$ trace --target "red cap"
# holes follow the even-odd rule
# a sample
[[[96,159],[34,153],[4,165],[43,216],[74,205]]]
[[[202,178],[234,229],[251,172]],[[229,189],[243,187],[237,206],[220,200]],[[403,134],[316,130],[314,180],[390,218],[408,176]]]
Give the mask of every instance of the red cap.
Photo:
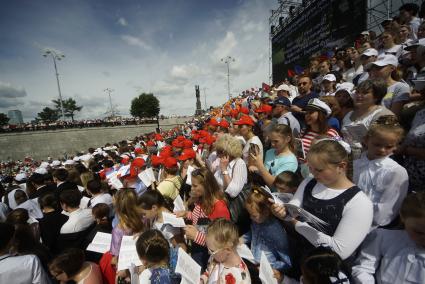
[[[241,113],[248,115],[249,113],[249,109],[245,107],[241,107],[240,110]]]
[[[272,111],[272,106],[265,104],[263,105],[262,105],[254,111],[257,113],[271,113]]]
[[[150,140],[147,142],[147,146],[150,147],[155,147],[156,146],[154,141]]]
[[[152,155],[151,158],[151,164],[153,167],[157,167],[163,164],[164,160],[163,158],[155,155]]]
[[[254,126],[255,123],[254,122],[252,118],[246,115],[242,116],[241,116],[239,120],[233,123],[236,125],[247,125]]]
[[[186,139],[182,142],[183,144],[183,148],[187,148],[192,149],[193,145],[192,141],[187,139]]]
[[[145,164],[144,158],[138,157],[132,161],[130,168],[130,176],[133,177],[137,176],[139,174],[140,170]]]
[[[214,126],[218,126],[219,124],[216,118],[214,118],[214,117],[210,119],[209,124],[209,125]]]
[[[186,140],[187,139],[183,136],[181,135],[176,138],[179,142],[182,142]]]
[[[137,154],[143,154],[144,152],[145,151],[141,148],[135,148],[134,152]]]
[[[232,109],[230,112],[232,117],[235,118],[238,116],[239,112],[237,109]]]
[[[196,152],[191,148],[186,148],[188,149],[184,149],[182,153],[177,159],[183,161],[190,159],[195,159],[196,157]]]
[[[154,140],[159,141],[163,141],[163,138],[161,134],[157,133],[156,133],[154,137]]]
[[[220,127],[225,128],[229,128],[230,125],[229,124],[227,121],[228,120],[222,119],[219,124]]]
[[[173,157],[167,157],[166,159],[165,157],[164,164],[163,162],[165,168],[169,168],[168,169],[177,167],[177,163],[178,163],[177,159]]]
[[[174,139],[172,142],[172,146],[176,148],[183,148],[183,143],[177,139]]]
[[[210,135],[209,135],[205,137],[200,139],[199,142],[205,144],[212,145],[215,141],[215,137]]]

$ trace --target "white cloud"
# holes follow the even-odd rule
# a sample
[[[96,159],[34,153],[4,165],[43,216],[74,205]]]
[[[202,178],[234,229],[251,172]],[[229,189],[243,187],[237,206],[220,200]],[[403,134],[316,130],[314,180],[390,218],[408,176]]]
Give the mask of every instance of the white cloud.
[[[121,38],[124,42],[125,41],[128,45],[141,47],[146,50],[150,50],[153,48],[143,40],[140,38],[129,35],[122,35]]]
[[[171,70],[170,74],[172,78],[183,83],[187,83],[190,79],[193,79],[202,74],[201,70],[197,65],[193,64],[184,64],[182,65],[174,65]]]
[[[212,60],[214,60],[215,61],[230,55],[233,50],[237,45],[237,41],[235,37],[235,34],[231,31],[227,31],[225,36],[222,40],[218,42],[216,47],[214,51],[212,53]]]
[[[24,102],[23,98],[27,96],[27,94],[24,88],[20,87],[16,87],[9,83],[1,82],[0,80],[0,108],[7,108],[15,106],[19,106],[24,104]]]
[[[127,21],[124,17],[120,17],[117,22],[119,25],[124,26],[128,26],[128,22]]]

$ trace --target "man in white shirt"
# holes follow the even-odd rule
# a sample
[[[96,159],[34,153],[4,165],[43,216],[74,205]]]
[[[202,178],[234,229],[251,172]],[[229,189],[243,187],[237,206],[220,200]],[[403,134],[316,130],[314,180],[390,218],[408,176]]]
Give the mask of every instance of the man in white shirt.
[[[300,125],[298,121],[292,114],[290,111],[291,105],[291,103],[288,98],[282,97],[276,99],[273,103],[273,108],[272,113],[273,117],[277,119],[277,124],[285,124],[291,127],[291,128],[295,137],[300,133]]]
[[[79,232],[83,231],[89,227],[90,225],[94,223],[94,219],[92,215],[91,209],[82,209],[79,207],[81,198],[82,198],[80,191],[77,189],[68,189],[60,193],[60,203],[63,210],[69,214],[69,218],[67,222],[63,225],[60,231],[61,234],[66,234]]]
[[[417,4],[413,3],[406,3],[399,8],[399,13],[400,19],[404,22],[409,24],[412,31],[411,36],[412,39],[417,39],[417,34],[419,26],[421,23],[421,19],[417,17],[417,15],[419,10],[419,6]]]
[[[88,205],[89,208],[93,208],[96,204],[100,203],[104,203],[111,207],[112,207],[112,198],[110,194],[102,192],[101,184],[100,181],[96,180],[90,180],[87,184],[87,190],[92,197],[89,202]]]

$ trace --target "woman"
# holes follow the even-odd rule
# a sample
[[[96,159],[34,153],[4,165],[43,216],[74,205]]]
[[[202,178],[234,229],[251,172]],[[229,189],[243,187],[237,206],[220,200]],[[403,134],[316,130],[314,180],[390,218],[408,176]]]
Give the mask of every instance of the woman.
[[[49,266],[50,273],[54,276],[54,278],[62,283],[68,283],[68,281],[73,281],[78,284],[98,284],[103,283],[102,276],[101,272],[98,265],[92,262],[86,262],[84,257],[84,253],[81,249],[71,248],[59,255],[53,260]]]
[[[264,163],[261,155],[257,152],[251,152],[251,156],[253,160],[253,166],[250,167],[250,171],[258,173],[263,179],[267,186],[271,188],[277,175],[284,171],[296,172],[298,165],[297,157],[293,154],[294,150],[292,131],[288,125],[281,124],[276,126],[271,130],[270,135],[271,144],[272,148],[267,151],[266,154]]]
[[[397,58],[401,55],[402,49],[401,45],[396,44],[397,40],[397,35],[393,33],[388,31],[384,31],[381,35],[380,39],[382,43],[382,47],[379,51],[379,55],[392,55],[397,57]]]
[[[224,195],[211,171],[206,168],[201,168],[193,171],[191,177],[192,181],[191,198],[188,203],[194,205],[194,209],[191,211],[184,211],[176,212],[177,217],[184,217],[192,221],[192,225],[186,225],[185,230],[186,239],[192,240],[192,258],[205,269],[208,261],[208,251],[206,245],[206,227],[213,219],[221,218],[230,219],[230,213],[227,206]]]
[[[219,138],[215,144],[217,154],[217,158],[212,165],[212,171],[219,185],[223,190],[226,193],[232,198],[237,197],[241,192],[244,186],[247,182],[247,168],[246,164],[242,158],[242,146],[238,139],[228,134],[225,134]]]
[[[376,61],[372,63],[369,73],[371,79],[382,79],[386,82],[387,88],[386,94],[381,103],[384,106],[390,110],[399,118],[403,107],[410,99],[410,88],[408,84],[401,80],[401,79],[397,72],[398,60],[395,56],[391,55],[385,55]]]
[[[317,136],[322,135],[333,137],[339,136],[338,132],[332,128],[328,124],[328,118],[332,112],[329,106],[324,102],[318,99],[313,99],[308,102],[306,109],[305,117],[305,121],[307,126],[301,132],[301,138],[305,154],[307,154],[310,148],[312,142]]]
[[[353,156],[353,159],[359,158],[363,148],[361,143],[370,125],[383,115],[393,115],[393,113],[381,105],[381,102],[386,93],[387,88],[385,81],[378,79],[374,80],[369,79],[359,84],[359,85],[354,96],[354,110],[347,113],[342,122],[342,129],[341,131],[345,140],[350,144]]]
[[[239,135],[243,137],[246,142],[244,147],[242,151],[242,157],[245,163],[248,164],[249,160],[249,156],[250,150],[252,147],[258,148],[258,152],[261,157],[263,157],[263,146],[261,141],[259,137],[254,134],[253,130],[254,124],[255,126],[254,120],[250,117],[246,115],[244,115],[237,121],[232,124],[239,126],[238,127],[238,131]]]

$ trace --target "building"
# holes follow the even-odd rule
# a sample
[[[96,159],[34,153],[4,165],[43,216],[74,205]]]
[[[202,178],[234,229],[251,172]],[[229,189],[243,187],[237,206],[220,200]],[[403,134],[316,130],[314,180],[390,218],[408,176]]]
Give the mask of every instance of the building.
[[[22,112],[19,110],[9,110],[8,113],[9,122],[8,123],[12,125],[22,124],[23,122]]]

